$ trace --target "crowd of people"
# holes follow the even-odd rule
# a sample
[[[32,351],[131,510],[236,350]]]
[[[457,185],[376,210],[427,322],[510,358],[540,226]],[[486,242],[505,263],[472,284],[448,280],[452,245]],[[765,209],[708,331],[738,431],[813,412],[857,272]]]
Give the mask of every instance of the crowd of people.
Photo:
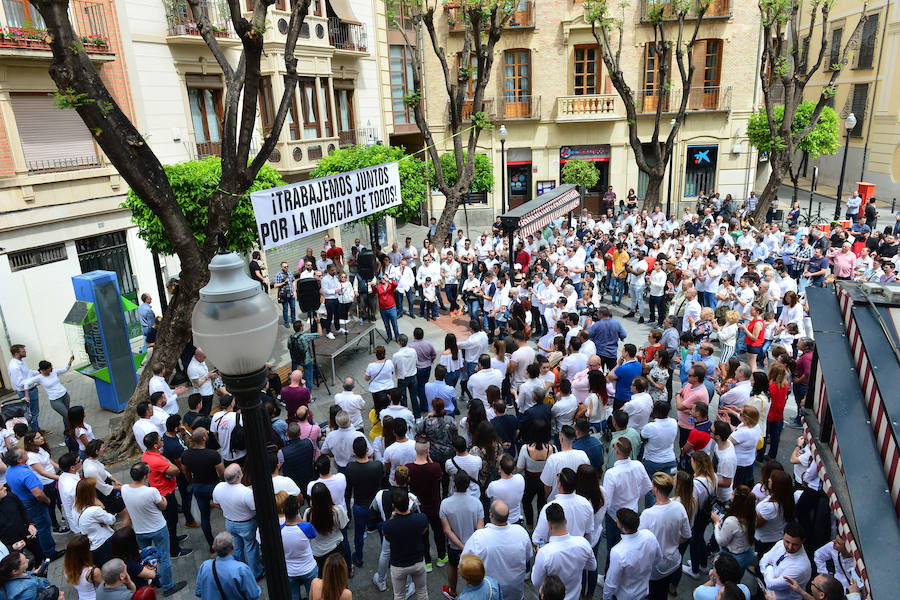
[[[155,363],[147,401],[137,405],[133,436],[142,453],[121,483],[104,468],[102,439],[96,439],[81,406],[72,405],[50,362],[29,371],[25,346],[13,346],[12,383],[24,400],[43,384],[64,421],[66,451],[54,461],[36,417],[1,431],[4,445],[0,502],[0,597],[44,600],[63,595],[45,576],[49,562],[64,556],[64,576],[81,600],[169,597],[188,584],[174,579],[171,562],[201,550],[214,555],[197,572],[195,594],[205,600],[258,598],[264,572],[251,479],[272,477],[292,599],[351,600],[353,590],[391,592],[396,600],[428,598],[427,578],[439,576],[447,600],[518,600],[535,591],[542,600],[633,599],[674,597],[683,576],[695,580],[694,599],[745,600],[760,589],[775,600],[858,598],[860,580],[846,539],[836,532],[811,449],[799,430],[791,453],[779,452],[790,396],[797,413],[788,426],[800,426],[814,346],[805,290],[838,279],[893,281],[897,242],[889,230],[877,237],[855,212],[851,229],[819,230],[752,222],[746,212],[728,213],[713,193],[697,212],[677,217],[630,207],[596,217],[585,211],[572,226],[565,218],[509,244],[498,224],[473,239],[457,228],[447,240],[367,248],[357,239],[348,256],[327,235],[318,258],[312,248],[293,271],[285,262],[271,283],[256,253],[249,272],[282,306],[292,370],[285,386],[275,375],[261,393],[271,424],[265,441],[271,474],[243,470],[248,444],[239,408],[199,347],[183,361],[187,386],[170,388],[167,369]],[[383,318],[387,343],[379,345],[361,377],[346,376],[331,401],[313,404],[314,339],[343,330],[354,311],[360,319]],[[397,319],[415,317],[431,320],[446,315],[468,324],[467,336],[445,333],[442,344],[420,326],[401,334]],[[302,281],[314,281],[321,305],[297,321],[295,302]],[[204,547],[183,547],[185,527],[200,529]],[[350,579],[366,563],[376,569],[371,582]],[[153,334],[154,314],[141,306],[145,333]],[[225,531],[213,531],[212,511],[222,511]],[[58,550],[53,536],[69,532],[68,545]],[[623,318],[646,326],[628,335]],[[373,554],[365,539],[376,534],[380,541]],[[188,395],[183,414],[178,397]]]

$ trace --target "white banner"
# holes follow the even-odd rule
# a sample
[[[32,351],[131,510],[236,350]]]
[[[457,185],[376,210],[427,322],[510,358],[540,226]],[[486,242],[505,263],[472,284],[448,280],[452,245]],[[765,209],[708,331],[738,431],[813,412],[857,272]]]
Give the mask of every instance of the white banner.
[[[266,250],[366,216],[400,204],[401,200],[399,170],[397,161],[326,177],[268,189],[252,193],[251,198],[257,224],[261,247]]]

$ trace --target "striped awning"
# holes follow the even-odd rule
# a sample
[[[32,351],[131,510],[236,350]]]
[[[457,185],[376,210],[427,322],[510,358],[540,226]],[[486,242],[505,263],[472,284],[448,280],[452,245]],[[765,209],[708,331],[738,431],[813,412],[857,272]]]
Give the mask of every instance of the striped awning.
[[[521,237],[529,235],[545,227],[555,220],[566,215],[580,206],[580,196],[577,186],[573,184],[564,184],[540,196],[501,215],[501,222],[505,231],[517,231]]]

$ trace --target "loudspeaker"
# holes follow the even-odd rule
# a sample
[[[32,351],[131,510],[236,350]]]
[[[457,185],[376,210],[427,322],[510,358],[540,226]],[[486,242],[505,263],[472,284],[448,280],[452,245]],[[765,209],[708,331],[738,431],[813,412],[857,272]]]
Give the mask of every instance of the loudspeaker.
[[[314,312],[318,310],[321,304],[320,289],[320,283],[313,277],[310,278],[297,280],[297,294],[301,311],[305,313]]]
[[[374,252],[368,248],[361,251],[358,256],[358,274],[366,281],[371,281],[375,274],[376,264],[376,258]]]

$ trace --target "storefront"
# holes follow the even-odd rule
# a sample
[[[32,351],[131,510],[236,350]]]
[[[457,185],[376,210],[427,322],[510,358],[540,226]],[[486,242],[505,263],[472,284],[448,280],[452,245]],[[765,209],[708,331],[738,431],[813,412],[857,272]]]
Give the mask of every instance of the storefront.
[[[565,163],[570,160],[582,160],[592,163],[598,172],[599,177],[596,185],[587,190],[584,201],[584,207],[594,214],[600,213],[600,201],[607,190],[609,179],[609,168],[611,148],[607,143],[600,145],[589,145],[563,146],[560,150],[560,174]]]
[[[508,152],[508,156],[506,161],[509,208],[517,207],[531,200],[532,196],[532,157],[530,148],[511,148]]]
[[[685,178],[684,197],[697,197],[701,191],[708,192],[715,189],[716,183],[717,155],[718,145],[695,145],[687,147],[687,154],[685,170]]]

